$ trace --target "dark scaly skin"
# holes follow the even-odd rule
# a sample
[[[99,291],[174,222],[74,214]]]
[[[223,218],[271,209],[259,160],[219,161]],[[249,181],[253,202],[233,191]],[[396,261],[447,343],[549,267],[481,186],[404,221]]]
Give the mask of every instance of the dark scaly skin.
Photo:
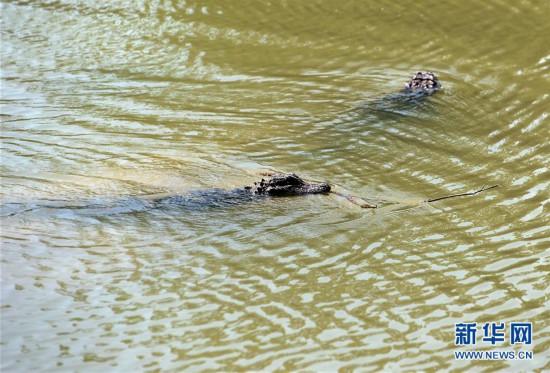
[[[419,71],[411,78],[409,82],[405,84],[405,91],[410,92],[424,93],[431,94],[437,92],[442,87],[437,78],[436,75],[431,72],[423,72]]]
[[[243,189],[247,192],[254,195],[281,196],[293,196],[309,194],[324,194],[329,193],[331,189],[330,185],[323,183],[318,184],[307,182],[302,179],[295,174],[274,174],[267,180],[263,179],[259,182],[255,182],[253,186],[247,186]]]

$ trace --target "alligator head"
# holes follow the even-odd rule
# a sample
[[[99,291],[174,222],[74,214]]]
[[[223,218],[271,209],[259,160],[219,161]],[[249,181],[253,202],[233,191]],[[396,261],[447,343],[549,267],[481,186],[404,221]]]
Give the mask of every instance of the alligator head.
[[[441,89],[442,87],[434,73],[428,72],[417,72],[410,80],[409,82],[405,84],[405,90],[408,91],[420,93],[426,93],[431,94]]]
[[[258,195],[281,196],[286,196],[310,194],[330,193],[331,187],[325,183],[317,184],[306,182],[295,174],[276,174],[267,180],[263,179],[259,182],[255,182],[253,186],[247,186],[243,189],[252,194]]]

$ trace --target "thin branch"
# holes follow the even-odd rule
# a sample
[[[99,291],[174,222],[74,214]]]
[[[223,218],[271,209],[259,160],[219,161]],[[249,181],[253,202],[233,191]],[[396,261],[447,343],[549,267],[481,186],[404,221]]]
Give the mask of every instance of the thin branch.
[[[495,188],[499,187],[501,186],[497,184],[487,187],[482,187],[482,188],[472,192],[462,193],[458,194],[454,194],[426,200],[424,201],[429,203],[445,199],[463,196],[470,196],[475,195],[484,191],[486,191]]]
[[[350,195],[349,195],[334,191],[329,192],[332,193],[341,197],[345,198],[349,201],[361,207],[362,208],[377,208],[377,205],[374,205],[367,202],[357,197]]]

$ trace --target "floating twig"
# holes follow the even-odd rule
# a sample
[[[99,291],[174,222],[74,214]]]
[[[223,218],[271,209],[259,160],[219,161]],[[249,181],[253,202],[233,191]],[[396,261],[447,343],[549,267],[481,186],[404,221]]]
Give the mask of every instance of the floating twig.
[[[499,186],[501,185],[498,184],[487,187],[483,186],[483,187],[477,190],[476,191],[449,195],[436,198],[423,200],[429,203],[445,199],[463,196],[471,196],[494,188],[501,187]]]
[[[361,207],[362,208],[377,208],[377,205],[374,205],[367,202],[360,198],[350,195],[334,191],[329,192],[332,193],[341,197],[345,198],[349,201]]]

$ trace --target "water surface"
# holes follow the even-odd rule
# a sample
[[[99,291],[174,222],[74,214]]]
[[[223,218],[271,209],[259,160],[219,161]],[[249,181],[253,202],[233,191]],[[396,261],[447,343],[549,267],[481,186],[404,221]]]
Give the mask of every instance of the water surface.
[[[512,369],[526,371],[550,369],[549,280],[549,150],[550,64],[548,2],[464,1],[455,4],[433,1],[222,1],[51,1],[5,1],[1,2],[2,206],[2,369],[6,371],[220,371],[326,371],[347,370],[376,371]],[[146,195],[183,194],[214,188],[229,190],[257,181],[259,168],[289,172],[380,203],[380,210],[364,210],[335,195],[269,199],[243,204],[212,203],[152,204]],[[458,322],[533,322],[533,346],[488,345],[479,341],[476,349],[532,349],[533,361],[454,361],[454,327]],[[439,76],[444,89],[429,99],[399,104],[388,100],[416,70],[432,70]],[[474,196],[418,205],[417,201],[499,183],[502,187]]]

